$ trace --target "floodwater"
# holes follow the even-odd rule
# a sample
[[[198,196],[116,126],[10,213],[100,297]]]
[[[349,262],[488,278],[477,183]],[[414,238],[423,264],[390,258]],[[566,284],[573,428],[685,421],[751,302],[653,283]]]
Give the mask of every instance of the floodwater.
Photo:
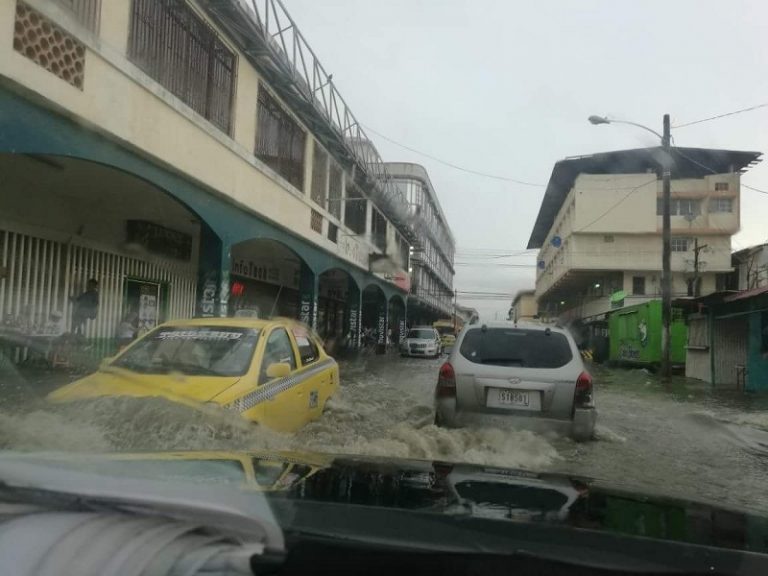
[[[41,399],[56,383],[51,381],[0,383],[0,443],[0,448],[28,451],[68,451],[85,452],[167,450],[297,450],[388,457],[444,460],[551,471],[562,471],[635,489],[768,511],[768,399],[712,392],[707,385],[678,378],[666,387],[646,371],[593,367],[599,415],[595,441],[579,444],[560,436],[496,426],[448,430],[433,426],[432,395],[440,360],[370,357],[341,364],[341,392],[329,403],[323,417],[295,434],[280,434],[249,424],[216,407],[200,412],[159,399],[103,399],[63,406],[50,406]]]

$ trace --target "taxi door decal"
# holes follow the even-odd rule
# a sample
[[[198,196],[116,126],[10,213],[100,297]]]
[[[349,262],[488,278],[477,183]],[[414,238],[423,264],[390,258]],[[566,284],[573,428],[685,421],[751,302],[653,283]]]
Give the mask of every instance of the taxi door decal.
[[[330,368],[336,364],[335,360],[329,358],[319,362],[297,374],[293,374],[266,384],[226,405],[225,408],[240,412],[245,412],[260,403],[273,398],[279,394]],[[312,396],[310,393],[310,406],[311,408]],[[317,391],[312,392],[317,396]]]

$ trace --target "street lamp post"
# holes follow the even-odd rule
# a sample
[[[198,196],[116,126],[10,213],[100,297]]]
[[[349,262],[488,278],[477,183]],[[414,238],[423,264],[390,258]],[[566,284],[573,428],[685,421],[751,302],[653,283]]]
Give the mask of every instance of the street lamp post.
[[[670,353],[671,335],[670,327],[672,314],[671,297],[672,278],[671,271],[671,222],[670,218],[671,198],[671,156],[670,119],[669,114],[665,114],[663,118],[663,135],[654,130],[638,123],[628,121],[611,119],[593,115],[587,119],[594,125],[616,123],[626,124],[641,128],[660,138],[664,153],[661,166],[662,176],[662,315],[662,345],[661,372],[662,378],[669,378],[671,371],[671,357]]]

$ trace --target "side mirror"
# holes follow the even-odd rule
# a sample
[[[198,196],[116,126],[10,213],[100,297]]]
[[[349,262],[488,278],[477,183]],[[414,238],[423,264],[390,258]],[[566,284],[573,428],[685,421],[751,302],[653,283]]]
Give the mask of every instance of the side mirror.
[[[290,364],[283,362],[279,362],[277,363],[273,363],[268,366],[266,373],[267,377],[271,379],[277,378],[281,378],[289,376],[291,372],[291,368]]]
[[[103,369],[109,366],[115,358],[116,357],[106,357],[101,360],[99,365],[99,369]]]

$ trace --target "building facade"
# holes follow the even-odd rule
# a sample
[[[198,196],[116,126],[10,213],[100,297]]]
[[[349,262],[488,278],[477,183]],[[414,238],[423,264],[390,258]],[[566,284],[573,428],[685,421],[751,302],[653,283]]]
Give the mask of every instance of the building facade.
[[[538,305],[536,301],[536,297],[535,290],[522,290],[517,293],[514,298],[509,313],[509,319],[515,322],[533,320],[538,318]]]
[[[409,287],[408,248],[423,236],[402,192],[391,183],[384,164],[309,46],[278,2],[244,4],[235,0],[128,0],[120,2],[49,0],[11,0],[0,3],[0,172],[3,176],[0,198],[0,319],[13,329],[33,334],[53,316],[63,316],[63,330],[72,330],[73,303],[92,279],[98,281],[99,311],[85,326],[85,337],[105,345],[98,350],[106,354],[122,319],[137,317],[143,332],[164,320],[192,316],[227,316],[243,311],[299,317],[327,337],[348,336],[355,345],[365,324],[375,329],[382,344],[390,325],[401,330]]]
[[[613,152],[566,159],[555,164],[528,246],[538,248],[536,293],[540,314],[567,320],[605,321],[606,312],[660,298],[662,249],[661,182],[657,175],[661,150],[654,148]],[[676,147],[673,151],[671,218],[672,244],[672,290],[674,296],[697,296],[715,291],[731,271],[731,236],[739,230],[740,174],[759,158],[760,153]]]
[[[768,286],[768,244],[761,244],[734,252],[733,257],[733,264],[735,271],[733,282],[725,288],[727,289],[742,290],[748,290]]]
[[[425,169],[418,164],[404,163],[387,163],[388,172],[396,187],[402,192],[408,204],[408,211],[416,230],[417,237],[411,248],[411,289],[408,299],[408,316],[412,323],[430,323],[439,318],[450,318],[453,312],[454,288],[453,288],[455,241],[433,186]]]

